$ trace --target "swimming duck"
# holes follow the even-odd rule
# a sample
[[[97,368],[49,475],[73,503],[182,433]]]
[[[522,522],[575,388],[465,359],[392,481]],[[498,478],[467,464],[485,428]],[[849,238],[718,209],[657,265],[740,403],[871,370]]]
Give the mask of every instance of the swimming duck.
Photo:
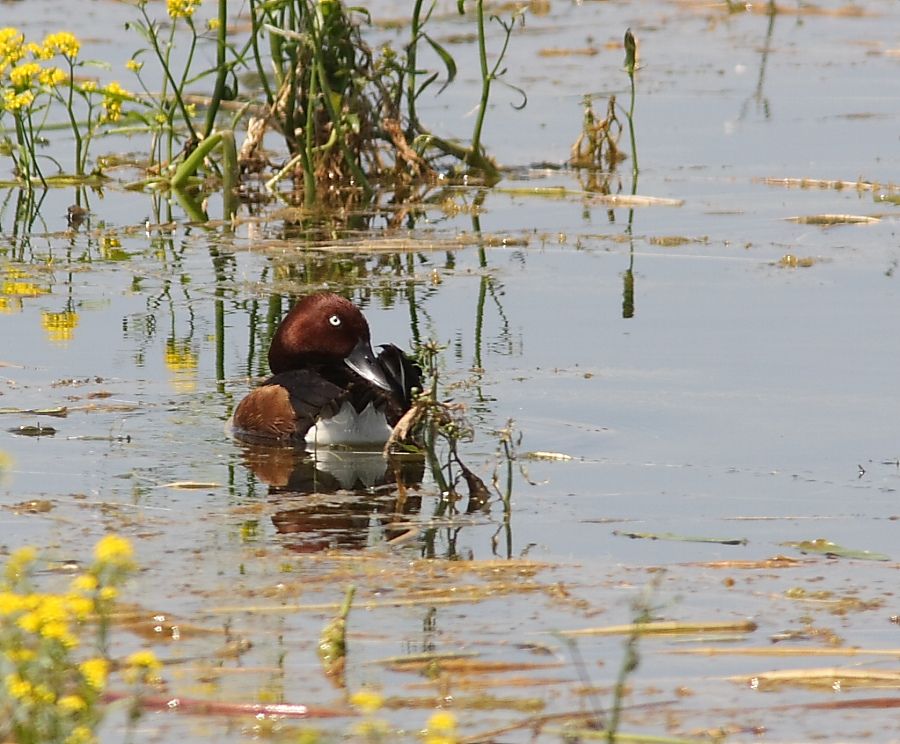
[[[234,436],[246,441],[296,443],[304,442],[308,445],[361,444],[385,444],[395,424],[411,406],[414,391],[422,386],[421,369],[392,343],[380,346],[381,351],[376,357],[371,346],[369,325],[360,310],[345,298],[331,292],[309,295],[297,302],[278,327],[269,348],[268,359],[272,375],[242,400],[233,413]]]

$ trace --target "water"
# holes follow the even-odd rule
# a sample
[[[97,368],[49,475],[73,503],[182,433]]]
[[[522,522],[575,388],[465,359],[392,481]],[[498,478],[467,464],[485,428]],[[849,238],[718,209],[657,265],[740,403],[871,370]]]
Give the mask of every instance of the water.
[[[349,688],[373,684],[398,702],[375,715],[414,736],[433,709],[448,700],[467,736],[538,716],[607,706],[624,650],[621,636],[579,637],[577,657],[555,631],[629,622],[633,603],[665,568],[649,600],[662,620],[754,620],[759,627],[734,645],[770,648],[773,633],[803,631],[796,648],[821,648],[836,634],[843,648],[895,649],[893,614],[899,406],[894,383],[900,348],[890,324],[897,306],[897,206],[878,197],[897,193],[896,3],[868,2],[855,16],[836,3],[785,6],[775,17],[694,3],[553,3],[513,37],[506,79],[527,89],[530,105],[521,113],[507,107],[516,96],[498,86],[486,132],[487,147],[512,170],[495,191],[448,190],[454,208],[429,206],[401,229],[379,216],[372,233],[325,241],[310,250],[276,216],[229,230],[188,225],[177,210],[172,228],[144,230],[158,216],[148,197],[115,190],[90,198],[91,220],[78,231],[65,230],[71,191],[48,192],[30,236],[14,225],[11,200],[0,215],[4,312],[0,317],[0,408],[69,407],[67,418],[5,413],[2,430],[40,422],[58,429],[53,437],[0,436],[0,448],[14,463],[2,477],[4,549],[36,544],[50,557],[88,560],[90,544],[109,529],[134,539],[142,569],[128,592],[149,618],[158,613],[201,629],[172,640],[163,629],[146,639],[123,631],[115,641],[122,654],[148,643],[167,660],[165,696],[244,702],[275,700],[343,708],[342,694],[322,677],[314,651],[319,632],[351,582],[358,588],[350,623]],[[325,285],[348,291],[368,315],[375,343],[434,339],[443,344],[442,383],[467,409],[476,437],[462,447],[467,463],[488,480],[497,464],[497,431],[512,419],[530,484],[517,470],[508,529],[497,498],[486,513],[433,521],[438,493],[427,475],[394,520],[396,488],[334,493],[325,484],[378,470],[377,461],[321,463],[318,474],[295,458],[260,463],[225,434],[225,419],[264,367],[266,338],[291,297]],[[808,708],[804,705],[893,697],[891,689],[750,691],[749,678],[765,670],[828,666],[890,670],[895,653],[865,657],[690,656],[674,653],[698,644],[664,637],[643,640],[621,728],[679,737],[731,726],[733,740],[748,740],[760,726],[771,740],[900,738],[887,702],[868,710]],[[580,192],[579,174],[538,165],[564,161],[580,127],[583,93],[628,95],[619,39],[629,25],[642,41],[636,117],[640,195],[684,200],[681,207],[609,208],[587,193],[558,199],[524,190],[555,185]],[[142,740],[242,740],[259,725],[250,720],[151,712],[138,724]],[[423,108],[423,117],[443,133],[466,134],[477,92],[471,43],[454,44],[463,83]],[[475,652],[480,660],[547,667],[446,673],[438,681],[373,662],[419,651]],[[788,543],[820,538],[889,556],[887,563],[803,555]],[[386,604],[452,586],[494,592],[458,603]],[[876,183],[874,188],[789,188],[764,178],[815,178]],[[820,226],[788,220],[819,213],[876,216],[878,223]],[[740,544],[631,539],[615,532],[746,540]],[[434,20],[435,36],[445,38],[472,27],[449,13]],[[214,656],[233,636],[254,642],[240,658]],[[592,45],[597,56],[539,56],[539,50]],[[321,484],[315,497],[284,490],[287,478]],[[125,59],[132,44],[121,35],[98,47]],[[800,559],[786,569],[753,564],[780,555]],[[53,510],[35,514],[14,505],[47,498]],[[113,715],[102,738],[118,742],[123,723]],[[330,732],[348,731],[350,719],[313,723]],[[531,741],[529,725],[494,740]],[[782,265],[785,255],[814,259],[808,268]],[[624,194],[632,187],[628,160],[618,174]],[[479,709],[471,698],[489,693],[503,699]],[[584,694],[583,675],[600,688],[593,700]],[[567,458],[528,459],[535,450]],[[560,740],[550,724],[540,740]],[[302,723],[278,723],[289,736]],[[821,595],[789,598],[795,588]]]

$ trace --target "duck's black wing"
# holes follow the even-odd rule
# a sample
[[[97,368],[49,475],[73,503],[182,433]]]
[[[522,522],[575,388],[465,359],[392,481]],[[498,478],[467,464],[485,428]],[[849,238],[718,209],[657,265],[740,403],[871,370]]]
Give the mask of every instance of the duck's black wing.
[[[272,376],[245,397],[235,410],[233,420],[235,437],[246,441],[287,440],[304,441],[307,432],[320,417],[328,418],[339,410],[348,393],[346,388],[332,382],[313,369],[286,371]]]

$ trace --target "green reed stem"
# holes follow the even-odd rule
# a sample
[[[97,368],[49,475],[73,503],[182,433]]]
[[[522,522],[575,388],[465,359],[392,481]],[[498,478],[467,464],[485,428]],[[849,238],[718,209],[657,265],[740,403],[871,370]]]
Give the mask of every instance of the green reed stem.
[[[258,7],[257,0],[250,0],[251,36],[251,41],[255,66],[259,80],[265,94],[267,105],[271,106],[275,100],[269,82],[267,74],[260,55],[259,42],[259,36],[261,32],[261,28],[258,16]]]
[[[319,95],[318,86],[318,75],[313,72],[309,77],[309,86],[306,109],[306,121],[304,130],[305,140],[305,146],[299,149],[303,165],[304,185],[304,203],[307,208],[311,208],[315,204],[316,194],[316,182],[313,170],[313,155],[315,143],[315,117],[314,102]]]
[[[635,73],[638,66],[638,52],[637,41],[629,28],[625,32],[624,42],[626,54],[625,68],[630,81],[630,91],[631,95],[629,109],[627,116],[629,127],[630,142],[632,151],[632,173],[635,185],[639,171],[634,122],[634,112],[636,96]]]
[[[217,72],[213,94],[207,110],[207,116],[204,137],[208,137],[212,133],[220,104],[225,91],[225,84],[229,70],[226,64],[227,36],[227,0],[218,0],[218,21],[216,49],[217,53],[216,61]],[[256,29],[254,27],[253,40],[255,49],[256,41]],[[194,33],[194,42],[196,42],[196,35],[192,22],[190,27]],[[251,19],[255,16],[251,2]],[[186,75],[189,66],[184,69]],[[260,77],[265,81],[265,75]]]
[[[76,175],[80,176],[84,175],[82,151],[83,142],[79,126],[74,114],[74,93],[75,89],[74,72],[74,60],[66,55],[69,70],[68,93],[66,103],[67,114],[75,143],[75,163]]]
[[[480,103],[472,138],[472,150],[476,155],[480,155],[482,151],[481,140],[482,132],[488,104],[493,76],[488,67],[486,44],[484,13],[484,0],[476,0],[476,10],[478,34],[478,46],[480,69],[482,83]]]
[[[411,140],[418,129],[418,120],[416,110],[416,100],[417,50],[421,27],[421,18],[422,0],[415,0],[411,18],[411,36],[406,55],[407,63],[406,67],[407,87],[408,126],[406,136]]]

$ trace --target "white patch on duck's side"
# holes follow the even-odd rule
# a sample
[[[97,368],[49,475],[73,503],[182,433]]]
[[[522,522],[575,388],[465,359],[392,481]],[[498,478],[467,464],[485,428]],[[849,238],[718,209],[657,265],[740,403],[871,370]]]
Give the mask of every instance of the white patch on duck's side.
[[[356,444],[384,444],[388,439],[392,430],[388,424],[384,414],[376,410],[373,404],[369,403],[363,411],[358,413],[349,402],[345,402],[335,415],[327,419],[321,419],[307,432],[305,440],[310,445]]]

